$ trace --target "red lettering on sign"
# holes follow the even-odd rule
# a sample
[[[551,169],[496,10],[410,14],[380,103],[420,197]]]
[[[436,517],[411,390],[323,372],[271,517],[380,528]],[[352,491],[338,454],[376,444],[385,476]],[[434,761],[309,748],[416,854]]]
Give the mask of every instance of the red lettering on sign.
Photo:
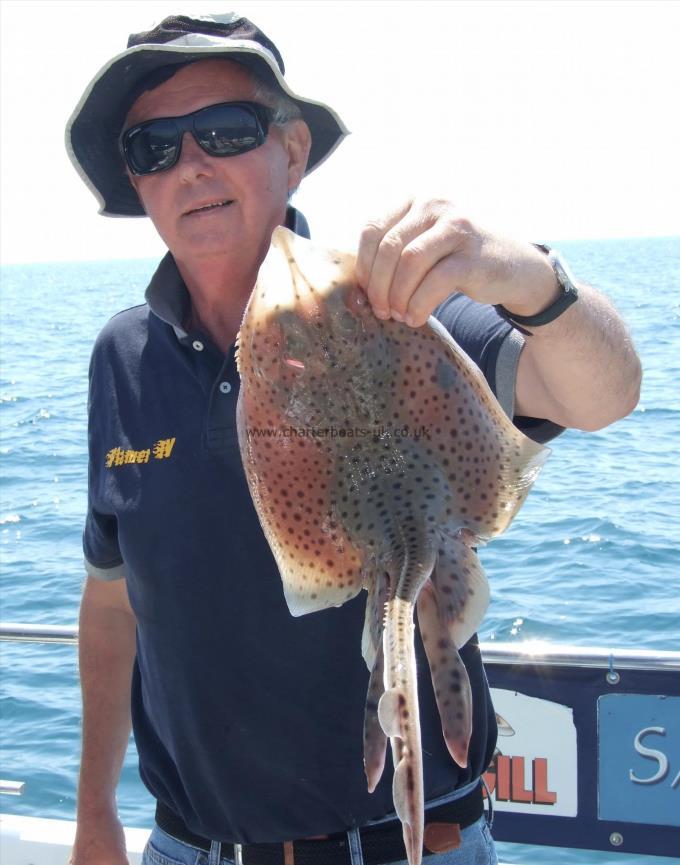
[[[496,762],[496,801],[509,801],[511,797],[510,792],[510,774],[511,758],[503,755],[498,755]]]
[[[525,773],[525,764],[524,757],[511,757],[511,764],[512,790],[511,801],[524,803],[533,801],[533,791],[525,789],[524,785]]]
[[[521,756],[511,756],[497,754],[483,777],[490,795],[495,794],[495,800],[499,802],[513,802],[526,804],[549,805],[555,804],[557,800],[557,793],[550,790],[548,786],[548,762],[546,758],[536,758],[532,760],[532,783],[528,790],[525,786],[525,758]],[[486,796],[486,788],[483,795]]]
[[[557,797],[556,793],[548,789],[548,774],[547,770],[548,766],[546,758],[537,758],[532,761],[533,783],[533,799],[534,803],[551,805],[555,804]]]

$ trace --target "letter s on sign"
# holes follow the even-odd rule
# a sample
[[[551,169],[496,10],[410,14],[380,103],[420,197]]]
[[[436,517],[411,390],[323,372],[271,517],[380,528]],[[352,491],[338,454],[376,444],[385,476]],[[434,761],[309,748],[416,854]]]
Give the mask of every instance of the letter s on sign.
[[[632,769],[629,770],[629,778],[633,783],[644,784],[652,784],[662,781],[668,773],[669,767],[668,758],[664,752],[644,746],[641,740],[647,734],[654,733],[665,736],[666,732],[665,728],[661,727],[648,727],[640,731],[636,736],[634,742],[635,751],[643,757],[657,761],[659,765],[655,774],[648,778],[638,778],[634,773]]]

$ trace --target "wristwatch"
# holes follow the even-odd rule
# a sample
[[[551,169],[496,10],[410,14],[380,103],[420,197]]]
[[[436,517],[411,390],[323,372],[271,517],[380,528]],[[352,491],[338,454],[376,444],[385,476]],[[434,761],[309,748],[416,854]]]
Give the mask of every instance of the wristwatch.
[[[578,299],[578,290],[573,276],[567,264],[559,252],[543,244],[532,244],[538,249],[548,256],[562,294],[546,309],[536,315],[528,316],[522,316],[508,311],[504,306],[497,304],[495,308],[501,317],[510,323],[525,335],[533,335],[521,325],[526,325],[534,327],[544,325],[554,320]]]

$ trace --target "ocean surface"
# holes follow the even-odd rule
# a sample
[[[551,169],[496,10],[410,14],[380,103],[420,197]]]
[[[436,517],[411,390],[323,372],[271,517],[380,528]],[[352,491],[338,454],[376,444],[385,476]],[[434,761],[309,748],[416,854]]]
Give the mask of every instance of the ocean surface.
[[[631,328],[645,369],[641,403],[629,417],[598,433],[568,431],[553,443],[553,452],[523,510],[506,535],[484,548],[483,557],[494,597],[480,634],[484,640],[517,641],[535,638],[580,645],[680,650],[680,308],[680,238],[560,243],[578,277],[599,287],[612,298]],[[114,261],[4,266],[1,273],[1,439],[2,481],[0,506],[1,618],[5,621],[40,623],[76,623],[82,577],[81,529],[86,505],[86,391],[89,354],[97,332],[114,312],[141,301],[154,261]],[[23,797],[2,797],[0,811],[73,820],[79,755],[79,695],[75,649],[67,646],[1,643],[1,777],[27,782]],[[577,865],[648,865],[664,861],[659,858],[502,844],[499,853],[505,862]],[[135,750],[130,746],[119,789],[119,810],[126,825],[149,826],[152,820],[152,802],[137,776]]]

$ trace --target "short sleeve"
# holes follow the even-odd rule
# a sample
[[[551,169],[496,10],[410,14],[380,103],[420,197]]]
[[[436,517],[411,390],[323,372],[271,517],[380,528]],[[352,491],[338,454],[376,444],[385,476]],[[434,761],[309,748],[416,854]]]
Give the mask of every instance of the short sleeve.
[[[434,312],[435,316],[480,369],[503,409],[517,427],[530,438],[541,443],[547,442],[561,433],[564,428],[548,420],[514,415],[515,389],[519,357],[525,343],[522,335],[497,313],[493,306],[477,303],[460,292],[448,297]]]
[[[89,454],[88,477],[88,507],[83,534],[83,549],[85,560],[85,568],[88,575],[103,580],[115,580],[124,577],[123,560],[118,542],[117,516],[106,506],[105,495],[106,485],[104,460],[102,456],[103,450],[103,432],[107,423],[107,405],[111,403],[105,397],[107,391],[106,378],[102,371],[104,364],[100,339],[95,345],[90,364],[88,410],[88,450]]]
[[[103,580],[114,580],[124,577],[123,561],[118,544],[117,529],[117,521],[115,516],[102,514],[89,505],[83,535],[83,547],[85,559],[85,568],[88,575]]]

